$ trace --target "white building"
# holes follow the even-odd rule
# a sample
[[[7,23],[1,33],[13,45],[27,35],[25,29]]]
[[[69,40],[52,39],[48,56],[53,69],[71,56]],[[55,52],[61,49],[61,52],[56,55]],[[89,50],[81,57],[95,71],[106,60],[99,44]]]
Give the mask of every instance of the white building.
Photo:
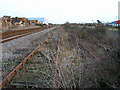
[[[118,20],[120,20],[120,0],[118,3]]]

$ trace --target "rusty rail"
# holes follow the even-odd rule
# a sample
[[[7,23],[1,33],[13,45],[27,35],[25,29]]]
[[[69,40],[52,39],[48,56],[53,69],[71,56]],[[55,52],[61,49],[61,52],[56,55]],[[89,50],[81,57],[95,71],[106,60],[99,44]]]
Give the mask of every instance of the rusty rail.
[[[94,58],[97,60],[99,60],[88,48],[81,43],[81,41],[79,41],[79,45],[80,43],[86,51]]]
[[[58,64],[59,54],[60,50],[59,52],[60,48],[60,43],[61,37],[59,37],[58,44],[57,52],[56,59],[55,68],[55,72],[54,81],[56,89],[58,86],[57,78],[58,72]]]
[[[25,36],[32,34],[34,33],[26,33],[28,34],[21,35],[11,38],[6,39],[2,41],[0,41],[0,43],[2,43],[15,39]]]
[[[35,33],[42,31],[44,30],[41,30],[39,31],[32,32],[26,33],[23,34],[25,35],[21,34],[19,35],[15,37],[16,36],[10,37],[8,39],[2,40],[1,39],[0,43],[2,43],[15,39],[25,36]],[[49,27],[52,28],[54,27]],[[40,28],[35,28],[38,29]],[[34,29],[34,28],[33,27],[33,29]],[[31,28],[31,30],[32,30],[32,29]]]
[[[27,29],[15,30],[11,31],[13,30],[5,32],[0,33],[2,34],[2,39],[8,38],[14,36],[23,34],[36,31],[43,30],[44,28],[39,27],[37,28],[33,28]]]
[[[58,45],[57,54],[56,60],[56,64],[58,64],[59,53],[60,47],[60,42],[61,36],[58,41]]]
[[[23,65],[24,67],[24,65],[27,61],[28,60],[29,60],[36,51],[49,39],[50,39],[50,37],[54,35],[52,34],[54,33],[50,34],[50,36],[40,44],[37,48],[24,59],[12,72],[5,78],[3,80],[0,84],[0,89],[4,87],[8,82],[9,80],[10,82],[10,79],[18,72],[16,71],[20,71],[19,70]]]
[[[49,27],[49,26],[45,27],[39,27],[26,29],[13,30],[9,30],[5,32],[1,32],[0,34],[2,34],[2,39],[8,38],[14,36],[23,34],[31,32],[41,31],[45,29],[52,28],[54,26]]]
[[[99,60],[88,48],[81,43],[82,42],[82,38],[80,41],[79,39],[79,44],[82,45],[82,46],[91,56],[97,60]],[[71,32],[70,34],[75,38],[73,34]]]

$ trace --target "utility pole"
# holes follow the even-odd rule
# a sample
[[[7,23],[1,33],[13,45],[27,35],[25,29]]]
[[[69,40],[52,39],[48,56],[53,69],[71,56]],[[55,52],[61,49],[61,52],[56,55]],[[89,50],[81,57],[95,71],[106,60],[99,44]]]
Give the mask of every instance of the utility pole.
[[[120,31],[120,22],[119,24],[120,16],[120,0],[118,3],[118,28]]]

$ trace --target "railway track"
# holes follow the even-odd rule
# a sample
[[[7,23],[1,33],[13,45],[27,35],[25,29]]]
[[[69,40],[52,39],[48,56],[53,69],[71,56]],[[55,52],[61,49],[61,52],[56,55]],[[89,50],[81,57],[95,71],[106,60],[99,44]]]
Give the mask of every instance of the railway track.
[[[49,29],[45,27],[43,28],[40,27],[40,28],[26,29],[13,31],[6,32],[2,33],[2,40],[0,40],[0,43],[2,43],[15,39],[25,36],[38,32],[43,31],[45,29]],[[53,27],[48,27],[51,28]]]
[[[31,58],[28,63],[25,64],[25,68],[21,71],[25,73],[23,74],[24,73],[19,73],[19,75],[17,75],[13,81],[14,82],[11,82],[12,87],[20,87],[20,86],[28,88],[29,86],[29,88],[33,87],[40,88],[46,87],[50,87],[50,84],[48,83],[50,79],[53,80],[55,80],[55,83],[57,83],[57,59],[59,62],[59,44],[60,40],[61,39],[57,38],[58,41],[55,41],[53,45],[52,40],[56,40],[54,39],[56,38],[52,37],[48,40],[48,42],[43,45],[44,46],[39,49],[38,50]],[[54,74],[52,73],[55,73],[55,75],[53,76],[48,73]],[[52,64],[48,63],[50,62],[54,62]],[[48,81],[45,81],[45,79],[48,79]],[[53,47],[52,49],[51,51],[51,47]],[[54,58],[54,59],[52,58],[53,56]],[[22,78],[20,77],[23,76]]]
[[[36,51],[46,42],[47,42],[47,40],[51,38],[53,35],[53,33],[45,40],[32,52],[23,60],[20,64],[16,67],[15,68],[7,77],[6,75],[6,79],[5,77],[2,82],[0,84],[0,88],[4,87],[11,79],[14,75],[16,75],[17,72],[23,67],[24,67],[25,63],[31,58],[33,54],[35,54]]]
[[[23,72],[26,74],[29,74],[26,76],[31,77],[29,76],[31,72],[31,69],[30,68],[33,67],[33,65],[37,66],[41,63],[43,62],[39,61],[36,61],[38,62],[32,61],[29,59],[35,54],[40,52],[41,58],[40,56],[36,56],[39,57],[44,60],[44,61],[49,59],[50,61],[48,62],[51,62],[53,60],[54,63],[55,61],[55,64],[53,68],[52,68],[53,70],[55,66],[56,67],[55,71],[57,74],[57,63],[59,58],[59,54],[60,44],[60,38],[58,38],[59,40],[57,41],[56,41],[55,40],[56,38],[52,36],[54,35],[55,37],[55,32],[53,33],[45,40],[33,51],[31,51],[33,52],[29,54],[16,68],[15,66],[15,70],[14,68],[12,72],[9,72],[11,73],[7,76],[6,76],[0,84],[0,88],[3,88],[6,84],[9,88],[9,82],[12,82],[12,80],[14,81],[16,81],[12,79],[20,74],[17,73],[21,72],[21,68],[28,68],[30,69],[27,69],[27,72]],[[52,49],[53,52],[49,57],[48,59],[47,54],[51,53],[50,51],[45,55],[46,52],[43,51],[42,53],[41,49],[39,52],[39,48],[42,46],[43,46],[44,43],[46,47],[49,47],[49,49],[53,48],[55,49]],[[13,81],[12,85],[12,86],[17,85],[15,86],[20,85],[20,82],[25,83],[25,81],[17,81],[17,83],[14,83]],[[50,45],[53,39],[53,41],[55,41],[55,42],[53,43],[55,44]],[[51,37],[52,39],[52,40],[50,41],[50,43],[48,39],[50,39]],[[56,58],[54,61],[53,58],[52,57]],[[55,81],[56,82],[58,80],[55,80]],[[48,50],[48,48],[45,49]],[[24,74],[23,77],[25,77]],[[29,79],[28,82],[30,82]],[[54,47],[57,46],[59,47]],[[27,63],[26,65],[24,64]],[[23,73],[19,73],[22,74],[23,74]],[[34,74],[33,77],[34,79]],[[19,80],[21,79],[16,79]],[[56,76],[54,77],[56,78]],[[49,45],[48,44],[49,43]]]
[[[92,42],[90,42],[88,43],[84,41],[83,39],[77,40],[77,41],[75,40],[79,49],[80,48],[85,57],[86,56],[86,57],[88,56],[94,59],[96,59],[96,60],[100,60],[100,56],[98,56],[94,53],[94,51],[101,51],[105,53],[102,53],[102,56],[101,56],[102,57],[102,56],[105,56],[106,57],[106,59],[110,59],[110,57],[108,53],[108,51],[110,51],[111,50],[110,47],[107,47],[104,45],[99,43],[99,44],[98,43],[92,43]],[[86,46],[86,45],[84,45],[84,43],[89,44],[94,46],[92,46],[93,48],[89,48],[89,47],[87,47],[88,45]],[[73,35],[73,33],[69,32],[71,36],[75,39],[76,39],[75,36]],[[96,49],[99,48],[99,50]],[[93,49],[93,48],[95,48]],[[95,47],[96,47],[96,48]],[[86,55],[85,54],[86,54]]]
[[[57,32],[58,33],[53,33],[45,40],[31,53],[16,67],[15,68],[7,77],[3,79],[3,80],[0,84],[0,88],[7,87],[27,87],[25,88],[32,87],[40,88],[49,87],[59,87],[60,84],[61,86],[61,82],[59,82],[58,77],[60,77],[58,67],[60,63],[58,63],[60,58],[61,57],[59,57],[61,53],[65,53],[64,52],[63,50],[60,54],[60,48],[61,38],[64,38],[60,36],[62,35],[57,34],[59,33]],[[94,60],[92,59],[99,60],[101,59],[95,55],[97,54],[92,53],[89,47],[85,46],[82,40],[76,41],[77,44],[80,51],[83,53],[84,57],[89,57],[89,59]],[[104,49],[103,47],[99,46],[97,46],[102,48],[100,49]],[[50,86],[53,84],[55,86]],[[74,35],[73,37],[75,38]]]
[[[74,35],[72,34],[74,33],[69,32],[71,36],[75,39],[77,47],[80,49],[80,53],[81,51],[83,55],[87,57],[88,56],[91,58],[98,60],[99,60],[88,48],[84,45],[83,44],[84,41],[81,39],[80,40],[76,39]]]

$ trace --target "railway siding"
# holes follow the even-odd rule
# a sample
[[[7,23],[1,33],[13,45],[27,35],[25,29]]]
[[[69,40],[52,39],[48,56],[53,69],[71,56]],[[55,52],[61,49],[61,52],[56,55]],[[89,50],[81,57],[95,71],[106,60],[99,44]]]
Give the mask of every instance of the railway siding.
[[[4,74],[3,78],[10,73],[10,71],[14,69],[17,64],[18,66],[19,62],[20,62],[25,58],[26,58],[27,55],[31,53],[31,51],[32,51],[44,40],[55,30],[56,30],[56,27],[49,29],[39,32],[29,35],[19,38],[0,44],[2,45],[2,56],[3,54],[2,61],[2,66],[3,64],[2,71],[3,69],[5,76]]]
[[[56,48],[58,43],[57,42],[57,35],[54,36],[49,39],[51,40],[47,40],[49,41],[42,46],[42,47],[37,50],[37,51],[30,59],[25,65],[21,72],[18,73],[18,74],[11,83],[12,86],[16,86],[17,88],[20,87],[34,87],[38,88],[37,87],[41,88],[46,87],[50,87],[50,86],[46,81],[47,79],[48,81],[54,79],[50,77],[53,77],[53,73],[55,72],[51,71],[55,69],[50,67],[52,67],[53,66],[54,68],[54,63],[50,63],[52,62],[50,61],[55,62],[56,54],[57,53]],[[23,72],[25,73],[20,73]]]
[[[106,47],[111,45],[104,44],[107,46],[100,46],[105,43],[99,40],[108,40],[107,38],[103,37],[101,37],[101,33],[103,36],[103,32],[99,32],[100,35],[99,38],[95,38],[99,36],[97,35],[98,31],[96,30],[92,31],[84,29],[84,30],[76,28],[72,28],[64,27],[60,26],[53,30],[47,31],[36,39],[35,38],[36,35],[32,36],[29,39],[29,46],[25,41],[22,43],[27,44],[27,47],[21,49],[19,48],[12,53],[10,54],[15,54],[24,56],[23,59],[19,59],[17,62],[18,64],[23,66],[23,68],[19,70],[15,76],[16,77],[13,77],[11,82],[7,83],[7,87],[13,87],[22,88],[20,87],[27,88],[45,88],[43,87],[52,88],[57,88],[64,87],[62,88],[70,87],[68,88],[78,87],[87,88],[100,87],[104,87],[105,86],[102,86],[103,81],[105,83],[107,87],[113,87],[116,82],[117,78],[112,76],[117,76],[117,71],[118,67],[116,61],[111,59],[111,58],[108,54],[108,50],[109,52],[110,48],[106,51]],[[47,37],[55,30],[56,30],[55,34],[49,40],[45,40],[45,41],[44,45],[37,50],[33,51],[33,47],[37,47],[40,42],[39,40],[43,41],[45,37]],[[31,50],[32,53],[35,53],[33,54],[28,54],[29,51],[26,50]],[[89,33],[94,33],[95,34],[91,34]],[[10,65],[14,65],[13,63]],[[111,85],[107,85],[107,83],[109,84]],[[42,36],[43,34],[44,38]],[[13,62],[15,62],[14,59]],[[20,45],[21,47],[21,42]],[[23,62],[21,61],[24,60]]]

